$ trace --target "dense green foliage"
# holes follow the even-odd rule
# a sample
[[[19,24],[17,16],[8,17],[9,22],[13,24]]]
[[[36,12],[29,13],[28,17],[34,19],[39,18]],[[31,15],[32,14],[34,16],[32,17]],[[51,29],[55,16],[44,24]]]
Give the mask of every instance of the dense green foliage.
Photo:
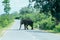
[[[12,14],[9,14],[10,9],[10,5],[9,2],[11,1],[7,0],[3,0],[3,2],[2,2],[4,6],[4,10],[5,14],[0,15],[0,28],[4,28],[5,27],[13,21],[13,19],[14,19]]]
[[[4,28],[5,27],[12,22],[13,22],[14,19],[12,15],[11,14],[7,15],[8,14],[4,14],[0,15],[0,28]]]
[[[4,10],[5,14],[0,15],[0,28],[8,27],[6,26],[8,25],[15,20],[13,19],[18,16],[17,13],[18,12],[15,12],[11,14],[9,12],[11,8],[10,7],[10,3],[9,5],[10,1],[11,0],[3,0],[3,2],[2,2],[4,6]]]
[[[42,18],[40,21],[37,21],[39,25],[39,27],[40,29],[45,29],[46,30],[47,29],[51,30],[51,29],[54,29],[55,31],[59,31],[60,32],[60,24],[59,24],[60,23],[60,0],[29,0],[32,3],[32,2],[36,2],[34,3],[34,8],[40,12],[41,15],[38,15],[38,16],[40,16],[40,17],[37,18],[36,20],[41,18],[41,16],[44,16],[45,19]],[[44,15],[41,14],[42,12]],[[35,16],[36,19],[37,15]],[[49,14],[52,14],[49,16]],[[42,20],[42,19],[44,19]],[[48,16],[49,16],[49,17]],[[45,17],[46,17],[46,18]],[[37,23],[36,24],[37,24]]]
[[[36,28],[48,30],[46,29],[50,30],[53,30],[55,27],[55,20],[51,15],[49,16],[50,15],[47,16],[43,13],[28,13],[30,14],[27,13],[23,15],[19,14],[22,16],[19,17],[26,19],[24,18],[29,18],[34,21],[34,27]],[[52,21],[52,19],[53,19],[53,20]]]
[[[20,14],[20,18],[25,18],[23,19],[28,18],[29,18],[34,21],[34,27],[39,29],[48,30],[55,30],[59,31],[60,29],[58,29],[60,26],[58,25],[56,25],[56,18],[52,16],[51,12],[50,11],[48,12],[43,12],[43,11],[39,13],[39,8],[38,11],[32,12],[29,10],[28,10],[29,8],[27,10],[23,11],[25,8],[22,8],[24,9],[21,9]],[[25,11],[29,11],[30,12],[27,12]],[[34,10],[35,10],[35,9],[34,8]],[[25,13],[22,13],[23,12]],[[57,28],[57,26],[58,26],[58,27]]]
[[[40,9],[40,12],[45,12],[43,13],[48,14],[49,10],[50,11],[52,16],[56,18],[57,21],[60,21],[60,0],[36,0],[32,0],[33,3],[35,1],[34,8],[36,8]]]
[[[60,32],[60,22],[59,24],[55,26],[54,31],[56,32]]]
[[[14,18],[17,19],[21,18],[20,19],[22,18],[24,19],[27,18],[31,18],[29,19],[33,20],[34,24],[34,28],[36,28],[46,30],[53,30],[59,32],[60,32],[60,22],[59,24],[60,20],[60,0],[29,0],[29,4],[28,7],[25,7],[20,10],[20,13],[16,12],[15,12],[11,14],[9,14],[10,8],[11,10],[10,6],[9,2],[11,2],[9,0],[5,0],[2,2],[4,6],[4,10],[5,14],[0,15],[0,28],[6,27],[7,25],[11,23],[14,19]],[[34,7],[31,6],[32,2],[36,2],[34,4]],[[55,24],[59,23],[58,24],[58,25]]]

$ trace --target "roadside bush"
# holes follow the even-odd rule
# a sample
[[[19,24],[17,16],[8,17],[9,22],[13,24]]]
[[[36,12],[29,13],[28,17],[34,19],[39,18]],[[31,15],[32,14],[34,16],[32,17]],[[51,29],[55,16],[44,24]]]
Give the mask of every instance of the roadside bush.
[[[9,24],[7,20],[5,19],[6,20],[2,21],[2,27],[5,27]]]
[[[60,32],[60,22],[59,24],[55,26],[54,31],[56,32]]]
[[[34,23],[33,27],[34,25],[34,28],[38,28],[39,30],[39,26],[38,23]]]
[[[43,18],[43,20],[39,22],[39,28],[42,29],[49,30],[53,30],[55,27],[55,21],[51,21],[53,20],[51,18],[53,17],[50,17],[44,20]]]
[[[5,27],[9,24],[14,20],[13,16],[9,14],[10,15],[5,14],[1,14],[3,15],[0,15],[0,28],[4,28]]]

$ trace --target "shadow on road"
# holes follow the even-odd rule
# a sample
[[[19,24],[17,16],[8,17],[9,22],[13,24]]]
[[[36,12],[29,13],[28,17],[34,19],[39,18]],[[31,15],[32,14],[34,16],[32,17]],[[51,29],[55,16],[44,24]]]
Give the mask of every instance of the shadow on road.
[[[41,30],[27,30],[27,32],[31,32],[38,33],[47,33],[49,32],[45,32]]]
[[[16,31],[25,30],[23,29],[19,29],[21,30],[17,29],[7,29],[7,30],[12,31]]]
[[[29,30],[19,29],[21,30],[17,29],[6,29],[9,31],[23,31],[27,32],[38,33],[47,33],[49,32],[45,32],[41,30]]]

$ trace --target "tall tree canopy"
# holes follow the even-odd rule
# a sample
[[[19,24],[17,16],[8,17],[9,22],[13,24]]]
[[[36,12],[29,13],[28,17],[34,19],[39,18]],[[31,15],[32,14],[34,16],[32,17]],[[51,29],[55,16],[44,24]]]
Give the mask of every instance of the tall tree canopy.
[[[5,0],[2,2],[4,6],[4,11],[7,15],[8,14],[11,8],[10,7],[9,1],[10,2],[9,0]]]
[[[21,9],[20,12],[21,14],[32,13],[33,11],[33,9],[29,7],[25,7]]]
[[[33,3],[35,1],[34,8],[39,8],[41,13],[42,10],[42,12],[47,13],[50,11],[52,16],[56,18],[56,20],[58,20],[59,22],[60,18],[60,0],[36,0],[32,0]]]

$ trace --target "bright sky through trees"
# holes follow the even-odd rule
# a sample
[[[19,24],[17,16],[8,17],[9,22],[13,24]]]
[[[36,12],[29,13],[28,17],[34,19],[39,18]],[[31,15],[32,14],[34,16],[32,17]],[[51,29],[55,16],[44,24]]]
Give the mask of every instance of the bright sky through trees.
[[[11,11],[10,12],[18,11],[23,7],[27,6],[29,3],[28,1],[30,0],[10,0]],[[2,3],[3,0],[0,0],[0,14],[4,13],[3,7],[4,9],[4,7]]]

